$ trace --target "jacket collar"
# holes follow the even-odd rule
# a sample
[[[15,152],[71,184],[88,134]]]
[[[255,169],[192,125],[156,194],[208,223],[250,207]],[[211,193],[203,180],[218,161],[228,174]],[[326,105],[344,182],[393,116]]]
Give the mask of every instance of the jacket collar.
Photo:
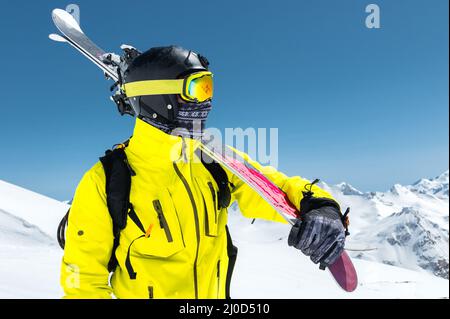
[[[137,118],[134,129],[133,135],[130,139],[127,149],[130,152],[138,158],[145,161],[152,158],[158,158],[159,161],[170,163],[183,159],[192,160],[195,149],[199,146],[199,141],[188,138],[182,138],[178,136],[174,136],[166,133]]]

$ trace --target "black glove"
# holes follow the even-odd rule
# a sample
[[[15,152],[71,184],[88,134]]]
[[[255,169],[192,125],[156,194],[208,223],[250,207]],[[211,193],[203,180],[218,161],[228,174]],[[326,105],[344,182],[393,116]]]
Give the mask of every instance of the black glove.
[[[334,263],[344,250],[345,238],[348,233],[347,229],[348,221],[347,217],[348,211],[342,216],[339,205],[335,201],[325,198],[315,198],[310,195],[304,197],[301,203],[301,216],[292,228],[288,238],[288,244],[300,250],[306,255],[315,263],[320,263],[322,269]]]

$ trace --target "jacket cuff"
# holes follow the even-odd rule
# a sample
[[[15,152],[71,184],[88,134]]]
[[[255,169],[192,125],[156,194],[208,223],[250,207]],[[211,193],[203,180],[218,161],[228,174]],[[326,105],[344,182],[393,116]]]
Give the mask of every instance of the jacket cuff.
[[[313,210],[328,206],[329,207],[333,207],[337,209],[340,213],[341,210],[339,205],[334,199],[320,197],[304,196],[300,202],[300,212],[301,214],[305,214]]]

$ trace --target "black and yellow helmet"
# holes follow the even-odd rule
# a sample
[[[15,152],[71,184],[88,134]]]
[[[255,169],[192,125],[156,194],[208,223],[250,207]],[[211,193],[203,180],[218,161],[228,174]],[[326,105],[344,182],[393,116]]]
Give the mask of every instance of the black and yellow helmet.
[[[135,115],[141,118],[151,118],[163,123],[172,123],[183,100],[187,103],[202,103],[212,98],[212,75],[208,70],[209,63],[206,58],[194,52],[178,46],[168,46],[152,48],[133,59],[123,74],[122,84],[121,88],[128,102],[132,107]]]

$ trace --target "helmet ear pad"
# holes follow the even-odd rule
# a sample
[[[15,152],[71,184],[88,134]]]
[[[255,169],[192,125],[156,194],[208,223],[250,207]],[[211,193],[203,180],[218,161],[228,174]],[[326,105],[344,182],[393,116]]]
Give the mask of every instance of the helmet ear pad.
[[[178,111],[179,104],[178,100],[178,96],[173,94],[167,95],[151,95],[136,97],[136,99],[131,98],[131,104],[136,114],[139,114],[139,117],[146,117],[151,119],[155,119],[162,123],[173,124],[176,115]]]

